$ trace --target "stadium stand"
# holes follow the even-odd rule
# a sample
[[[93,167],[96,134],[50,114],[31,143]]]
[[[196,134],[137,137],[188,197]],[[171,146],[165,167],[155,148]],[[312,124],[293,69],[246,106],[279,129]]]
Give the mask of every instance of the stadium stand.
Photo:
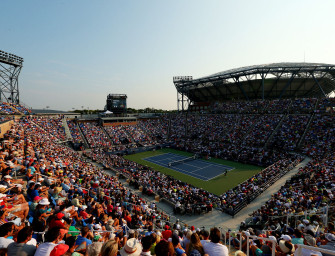
[[[76,123],[75,123],[71,120],[67,120],[67,123],[71,133],[73,140],[74,143],[83,143],[83,139],[82,138],[78,127]]]
[[[110,149],[112,148],[112,144],[106,133],[104,132],[102,128],[97,125],[97,123],[82,122],[78,124],[80,128],[87,140],[90,145],[91,148],[101,148]]]
[[[89,142],[92,149],[83,152],[86,156],[127,178],[131,187],[138,188],[147,196],[158,195],[171,203],[176,214],[187,213],[209,212],[215,209],[234,215],[300,162],[305,154],[313,159],[277,192],[273,194],[270,200],[248,218],[235,233],[228,230],[214,228],[210,231],[199,222],[199,226],[190,228],[179,222],[173,223],[169,216],[122,184],[117,177],[107,175],[79,153],[57,142],[66,140],[61,118],[24,117],[14,123],[13,127],[0,142],[1,186],[1,246],[10,255],[17,244],[23,241],[32,243],[31,250],[37,255],[52,255],[60,249],[73,253],[74,243],[80,246],[76,253],[89,253],[97,247],[111,245],[116,251],[133,250],[143,251],[153,249],[152,254],[159,255],[160,247],[169,245],[169,237],[172,246],[191,254],[193,243],[198,245],[197,250],[212,255],[211,250],[216,246],[220,247],[221,255],[228,255],[230,246],[218,245],[219,240],[252,255],[270,255],[273,249],[276,255],[296,255],[303,250],[319,255],[322,248],[335,251],[332,246],[335,240],[334,217],[334,206],[335,176],[334,137],[335,125],[332,99],[257,100],[245,107],[242,102],[218,104],[206,113],[197,113],[162,115],[159,119],[141,120],[135,125],[129,125],[103,128],[94,123],[79,123],[79,127]],[[267,166],[264,170],[221,195],[215,195],[152,169],[106,151],[161,144],[169,141],[173,147],[206,156],[216,157]],[[79,128],[68,121],[69,127],[74,140],[80,140]],[[271,242],[277,243],[272,250]],[[250,245],[247,239],[254,239]],[[302,243],[309,246],[302,249]],[[156,242],[156,250],[151,246]],[[295,150],[295,154],[287,153]],[[161,237],[162,243],[156,238]]]
[[[22,105],[18,104],[3,102],[0,105],[0,114],[15,115],[13,114],[23,115],[21,114],[27,115],[31,114],[31,110]]]

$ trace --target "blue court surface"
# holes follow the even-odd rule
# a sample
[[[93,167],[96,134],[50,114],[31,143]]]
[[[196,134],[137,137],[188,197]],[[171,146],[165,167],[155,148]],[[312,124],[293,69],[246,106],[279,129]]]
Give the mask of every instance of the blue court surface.
[[[221,175],[227,171],[234,169],[233,167],[228,166],[199,159],[193,159],[190,161],[179,163],[175,165],[169,166],[169,163],[176,161],[182,160],[189,157],[176,154],[170,153],[163,154],[142,159],[147,161],[179,172],[206,181],[210,180]]]

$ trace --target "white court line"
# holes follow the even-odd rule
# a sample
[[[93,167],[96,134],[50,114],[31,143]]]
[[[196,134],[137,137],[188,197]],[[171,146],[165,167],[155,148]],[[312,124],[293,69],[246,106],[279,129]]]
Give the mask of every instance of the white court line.
[[[206,164],[208,165],[204,167],[199,167],[186,163],[183,164],[188,165],[192,167],[197,168],[196,170],[192,172],[193,174],[193,172],[207,168],[209,168],[211,166],[220,167],[221,170],[226,170],[230,171],[236,168],[228,167],[230,168],[226,168],[223,166],[219,166],[210,164]],[[222,169],[223,168],[225,169]]]
[[[199,170],[206,168],[207,168],[213,164],[209,164],[205,167],[199,168],[194,171],[188,171],[184,170],[184,171],[185,172],[193,174],[193,175],[188,175],[194,177],[196,176],[192,176],[194,175],[198,175],[202,177],[206,177],[205,176],[195,173],[196,172]],[[224,174],[224,172],[222,172],[218,175],[213,177],[207,177],[206,181],[208,181],[220,176]],[[228,170],[229,171],[234,170],[236,168],[231,168],[230,166],[229,170],[228,169],[224,169],[224,170]],[[196,168],[196,167],[190,164],[184,163],[183,164],[191,166]],[[183,169],[176,168],[176,169],[181,170],[183,170]],[[215,164],[214,166],[216,166]],[[222,167],[221,165],[220,167]],[[202,178],[201,180],[203,180]]]
[[[204,178],[206,179],[202,179],[197,177],[193,175],[190,175],[193,173],[186,170],[178,168],[174,166],[171,168],[172,167],[167,167],[170,169],[181,173],[192,177],[195,178],[199,179],[200,180],[207,181],[209,180],[208,177],[203,176],[199,174],[194,174],[196,175]],[[160,163],[160,161],[156,161],[152,160],[149,162],[156,164],[158,164],[164,167],[165,167],[164,165],[168,166],[164,163]]]
[[[188,170],[178,168],[174,166],[171,168],[169,168],[173,166],[167,166],[169,165],[165,163],[167,159],[168,161],[172,160],[172,161],[185,159],[184,158],[185,157],[181,156],[180,155],[181,159],[176,159],[175,156],[178,156],[177,158],[179,158],[179,156],[179,155],[172,153],[165,153],[163,154],[146,158],[143,158],[143,160],[165,155],[170,155],[174,158],[167,157],[162,160],[147,160],[150,162],[160,165],[164,167],[166,166],[170,169],[175,170],[181,173],[201,180],[208,181],[220,176],[224,174],[222,171],[219,175],[212,177],[208,177],[195,173],[196,172],[200,170],[208,168],[211,166],[219,167],[229,171],[236,169],[226,165],[224,165],[217,163],[209,162],[202,160],[196,159],[193,161],[199,161],[204,163],[207,165],[204,167],[198,167],[186,162],[187,163],[181,163],[192,167],[196,169],[193,171],[186,171]],[[200,179],[202,178],[195,177],[195,175],[205,178],[206,179]]]
[[[159,162],[167,160],[177,161],[180,160],[185,159],[185,157],[181,156],[171,153],[167,153],[159,155],[158,155],[145,158],[142,159],[144,160],[151,161],[151,162],[155,161]],[[162,160],[149,160],[150,158],[154,158],[159,157],[164,155],[171,155],[171,157],[166,157]]]
[[[208,177],[203,176],[199,174],[196,174],[196,175],[204,178],[206,179],[203,179],[196,177],[192,175],[187,174],[190,172],[183,170],[185,169],[175,168],[173,169],[177,169],[178,172],[185,174],[194,178],[195,178],[206,181],[210,180],[208,178]]]

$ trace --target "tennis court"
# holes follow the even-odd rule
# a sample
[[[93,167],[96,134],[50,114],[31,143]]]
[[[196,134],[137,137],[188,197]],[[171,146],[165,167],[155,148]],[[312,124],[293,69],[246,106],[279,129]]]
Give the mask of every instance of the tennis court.
[[[163,154],[145,158],[143,160],[174,170],[184,174],[186,174],[199,179],[206,181],[208,181],[223,174],[227,171],[234,169],[233,167],[228,166],[203,160],[199,159],[187,159],[184,163],[182,161],[190,157],[185,157],[185,156],[172,153]],[[173,164],[170,166],[171,162]]]

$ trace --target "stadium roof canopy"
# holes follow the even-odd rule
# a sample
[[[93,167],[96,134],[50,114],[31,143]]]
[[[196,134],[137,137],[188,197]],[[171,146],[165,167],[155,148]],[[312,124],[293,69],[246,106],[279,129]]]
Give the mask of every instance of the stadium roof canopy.
[[[180,102],[188,101],[188,104],[192,102],[206,102],[215,101],[240,100],[294,98],[321,97],[326,97],[335,90],[335,65],[331,64],[313,63],[275,63],[271,64],[248,66],[216,73],[212,75],[194,79],[190,76],[177,76],[173,78],[178,94],[178,110]]]

